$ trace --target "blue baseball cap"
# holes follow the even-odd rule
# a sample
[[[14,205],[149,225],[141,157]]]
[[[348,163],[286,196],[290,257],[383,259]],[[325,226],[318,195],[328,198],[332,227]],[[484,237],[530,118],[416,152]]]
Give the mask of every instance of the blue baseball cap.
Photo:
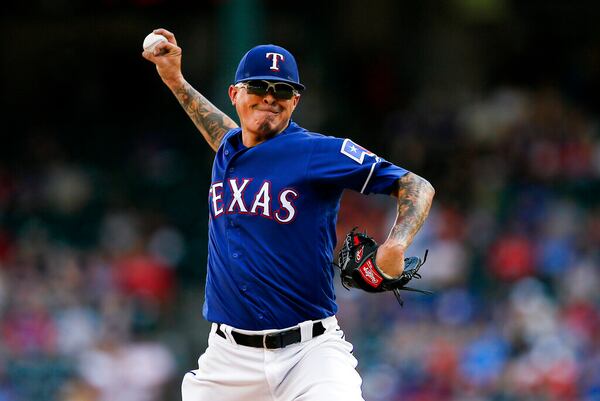
[[[284,82],[289,83],[299,90],[304,90],[305,86],[300,83],[298,70],[296,62],[292,54],[284,48],[270,44],[268,45],[259,45],[249,50],[242,58],[238,66],[235,77],[235,83],[253,80],[264,80]]]

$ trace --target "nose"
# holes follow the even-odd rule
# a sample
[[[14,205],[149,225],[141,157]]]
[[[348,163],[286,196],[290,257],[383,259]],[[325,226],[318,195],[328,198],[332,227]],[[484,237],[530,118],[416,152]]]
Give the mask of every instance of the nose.
[[[278,101],[277,100],[274,96],[272,91],[270,90],[268,90],[266,95],[263,98],[263,102],[264,102],[270,105],[274,104]]]

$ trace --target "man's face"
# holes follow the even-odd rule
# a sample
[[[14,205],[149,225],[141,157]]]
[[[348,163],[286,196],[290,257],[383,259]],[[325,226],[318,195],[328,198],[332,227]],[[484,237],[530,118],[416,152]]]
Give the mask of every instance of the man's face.
[[[253,91],[244,86],[235,86],[231,85],[229,89],[229,95],[232,103],[235,107],[240,120],[243,131],[254,135],[261,138],[266,138],[271,137],[279,133],[285,129],[289,123],[291,116],[298,103],[300,98],[300,94],[295,94],[289,99],[283,99],[276,97],[271,88],[264,94],[252,94]]]

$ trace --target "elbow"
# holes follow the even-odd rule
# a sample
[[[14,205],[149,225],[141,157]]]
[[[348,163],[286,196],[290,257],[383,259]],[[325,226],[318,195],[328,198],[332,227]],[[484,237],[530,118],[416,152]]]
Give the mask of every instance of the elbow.
[[[413,173],[408,173],[398,181],[398,186],[396,192],[394,195],[399,198],[406,196],[406,194],[411,194],[419,198],[426,199],[430,202],[432,201],[435,194],[435,190],[432,184],[428,180]]]
[[[422,185],[424,194],[432,201],[435,195],[435,190],[433,186],[430,182],[425,179],[420,177],[423,182]]]
[[[427,180],[417,175],[415,179],[419,182],[414,186],[420,189],[417,196],[426,204],[428,209],[430,208],[435,194],[435,190],[432,184]]]

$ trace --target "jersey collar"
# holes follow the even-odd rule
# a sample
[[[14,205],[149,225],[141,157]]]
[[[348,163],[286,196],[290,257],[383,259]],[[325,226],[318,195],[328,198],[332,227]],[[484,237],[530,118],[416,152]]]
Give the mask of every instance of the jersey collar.
[[[225,142],[227,142],[235,151],[240,150],[246,148],[243,144],[242,137],[242,131],[241,127],[233,131],[233,133],[225,138]],[[262,143],[266,143],[270,141],[275,140],[284,135],[290,133],[300,131],[302,128],[297,124],[294,121],[290,120],[290,122],[284,130],[274,137]]]

